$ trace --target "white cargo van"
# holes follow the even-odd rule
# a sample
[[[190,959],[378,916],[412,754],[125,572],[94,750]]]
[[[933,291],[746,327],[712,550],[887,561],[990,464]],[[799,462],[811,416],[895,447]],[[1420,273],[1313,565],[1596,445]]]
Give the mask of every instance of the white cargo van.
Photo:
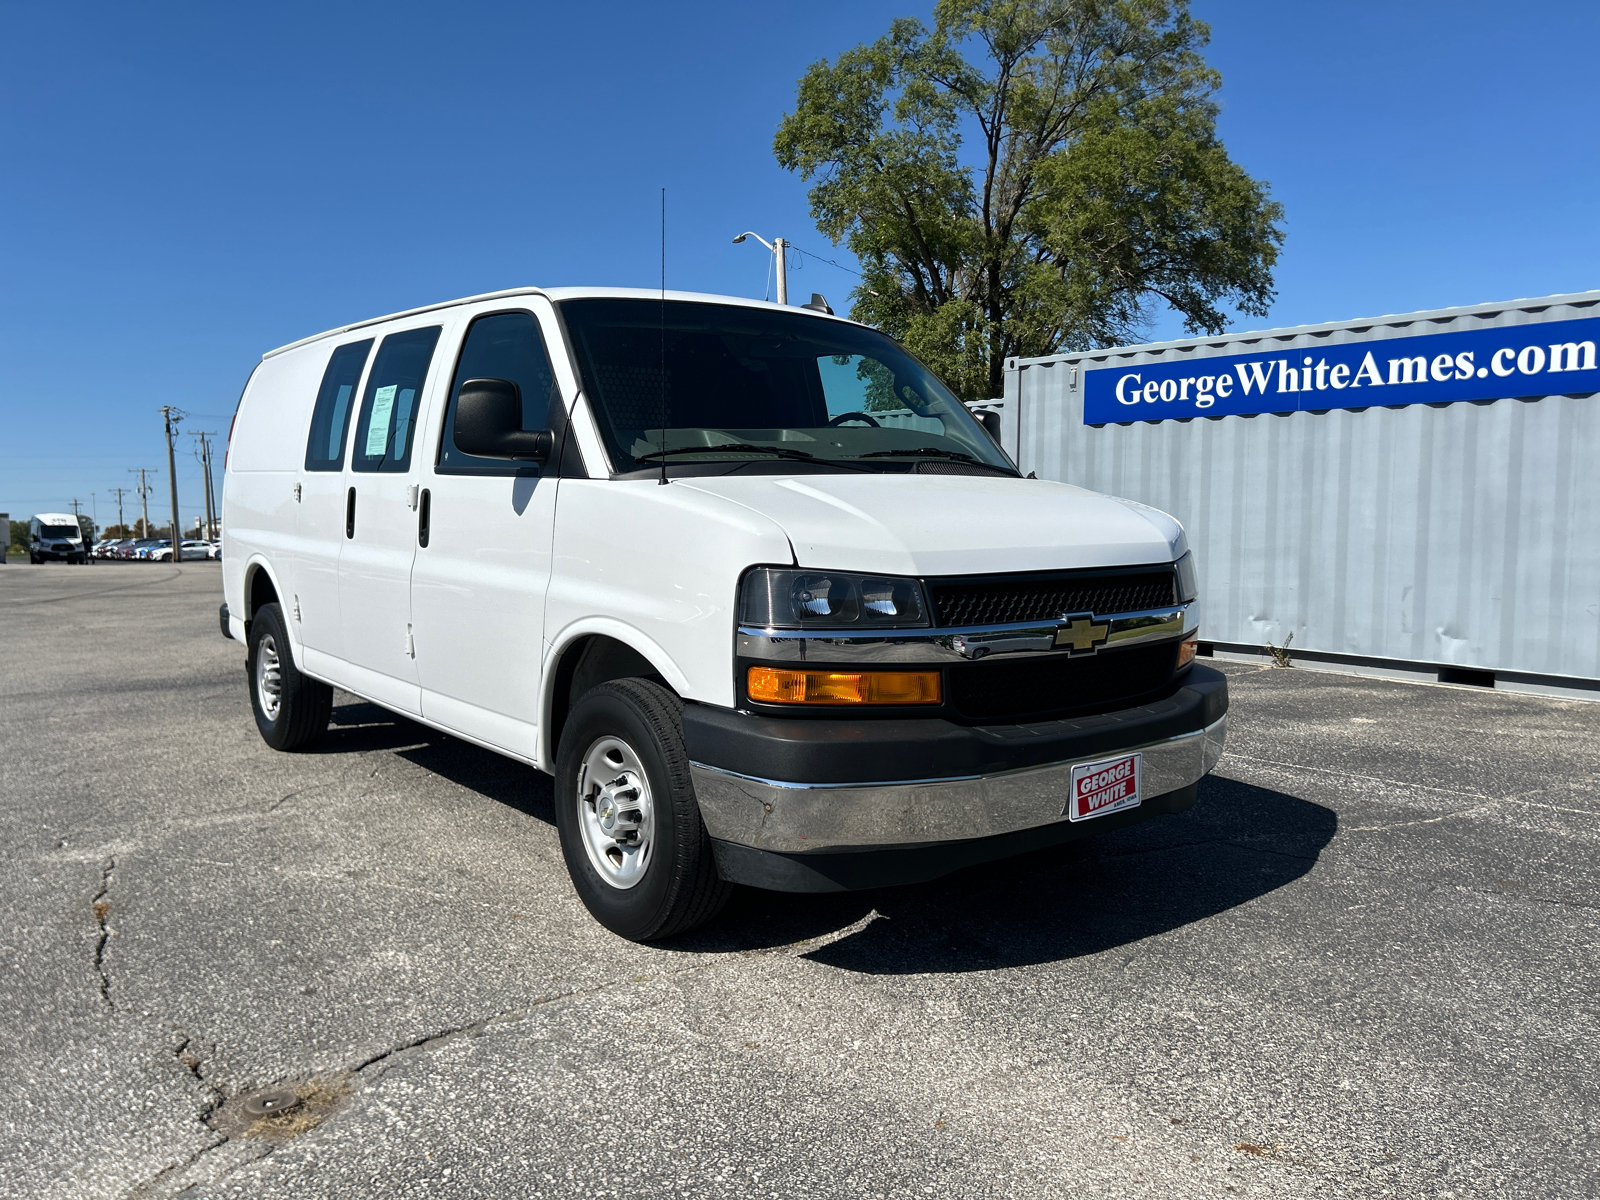
[[[28,548],[30,563],[37,564],[59,560],[73,565],[87,562],[87,553],[82,531],[77,519],[73,514],[57,513],[40,513],[30,519]]]
[[[246,386],[232,427],[224,497],[225,631],[246,643],[250,696],[263,738],[284,751],[312,744],[329,725],[333,686],[553,774],[560,841],[577,893],[602,924],[631,939],[663,938],[711,917],[735,883],[797,892],[910,882],[1188,807],[1222,750],[1228,697],[1223,676],[1196,662],[1195,569],[1179,524],[1161,512],[1070,486],[1022,478],[955,396],[892,339],[832,314],[723,297],[597,289],[528,289],[484,295],[348,326],[266,354]]]

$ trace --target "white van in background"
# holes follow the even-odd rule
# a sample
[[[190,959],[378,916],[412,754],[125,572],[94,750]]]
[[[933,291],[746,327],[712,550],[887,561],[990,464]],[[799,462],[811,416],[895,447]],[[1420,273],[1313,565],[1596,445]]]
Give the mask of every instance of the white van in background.
[[[1177,521],[1141,505],[1021,476],[956,397],[889,337],[827,313],[722,297],[609,289],[523,289],[450,302],[334,330],[267,354],[248,382],[232,426],[224,498],[224,630],[246,643],[250,696],[262,737],[281,750],[312,745],[329,724],[334,686],[555,775],[555,820],[578,896],[609,929],[638,940],[670,936],[713,916],[735,882],[780,890],[828,890],[907,882],[1186,808],[1222,750],[1228,701],[1224,677],[1197,662],[1196,572]]]
[[[28,547],[30,563],[35,564],[54,561],[81,564],[87,562],[87,554],[82,532],[75,515],[60,513],[42,513],[30,519]]]

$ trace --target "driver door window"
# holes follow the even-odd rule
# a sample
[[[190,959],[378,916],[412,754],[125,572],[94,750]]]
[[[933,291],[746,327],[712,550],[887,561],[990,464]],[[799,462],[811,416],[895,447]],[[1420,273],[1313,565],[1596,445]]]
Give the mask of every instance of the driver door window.
[[[459,358],[445,412],[436,464],[436,474],[537,475],[537,465],[476,457],[463,453],[454,444],[454,424],[457,398],[463,383],[469,379],[500,378],[517,383],[523,400],[522,428],[526,430],[551,429],[550,405],[559,402],[549,355],[537,320],[529,311],[512,311],[482,316],[473,321]]]

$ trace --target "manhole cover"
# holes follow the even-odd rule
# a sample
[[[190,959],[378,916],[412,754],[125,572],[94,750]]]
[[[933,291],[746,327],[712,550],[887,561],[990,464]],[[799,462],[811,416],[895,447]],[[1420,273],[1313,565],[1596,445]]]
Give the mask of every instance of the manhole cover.
[[[246,1100],[243,1107],[246,1114],[253,1117],[259,1117],[277,1115],[291,1110],[301,1105],[301,1098],[294,1092],[287,1090],[276,1090],[257,1093]]]

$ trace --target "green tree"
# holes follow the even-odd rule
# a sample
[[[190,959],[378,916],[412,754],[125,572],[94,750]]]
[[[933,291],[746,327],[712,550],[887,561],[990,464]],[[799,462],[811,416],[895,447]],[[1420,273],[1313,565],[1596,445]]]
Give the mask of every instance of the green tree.
[[[1225,305],[1263,316],[1274,296],[1271,270],[1283,240],[1281,206],[1229,157],[1216,132],[1218,75],[1200,57],[1210,33],[1181,0],[938,0],[931,32],[915,19],[898,19],[880,40],[813,65],[799,81],[796,109],[782,119],[773,148],[780,164],[810,182],[811,213],[825,236],[848,245],[863,265],[863,282],[852,294],[852,316],[898,337],[968,400],[1000,395],[1006,357],[1040,355],[1136,341],[1162,302],[1179,312],[1191,333],[1221,333]]]

